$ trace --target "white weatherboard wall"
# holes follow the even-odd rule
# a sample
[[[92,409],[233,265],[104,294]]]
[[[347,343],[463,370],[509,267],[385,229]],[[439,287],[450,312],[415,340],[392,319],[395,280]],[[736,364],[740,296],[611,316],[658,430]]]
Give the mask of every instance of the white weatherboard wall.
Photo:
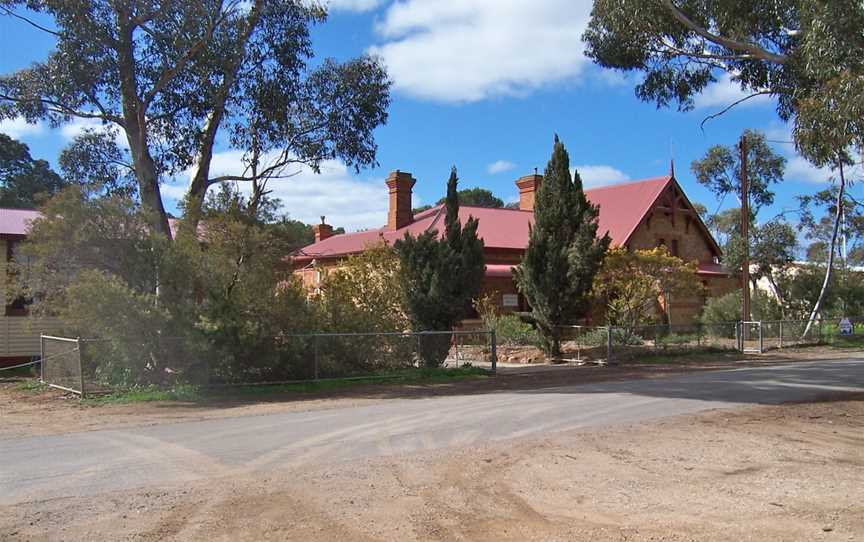
[[[5,316],[0,316],[0,357],[21,357],[38,356],[40,352],[40,333],[46,334],[57,333],[61,326],[60,320],[53,318],[40,318]]]

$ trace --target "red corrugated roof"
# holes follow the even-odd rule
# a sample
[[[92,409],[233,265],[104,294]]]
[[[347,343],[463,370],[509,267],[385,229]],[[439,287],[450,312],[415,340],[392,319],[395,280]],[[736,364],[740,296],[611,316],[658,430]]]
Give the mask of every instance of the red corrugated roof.
[[[0,208],[0,235],[25,235],[29,232],[30,224],[33,220],[43,217],[40,211],[28,209],[16,209]],[[176,234],[179,223],[179,219],[170,218],[168,219],[172,234]]]
[[[25,235],[29,229],[29,223],[42,215],[38,211],[25,209],[14,209],[0,208],[0,235]]]
[[[624,245],[672,178],[665,176],[587,190],[586,197],[600,209],[598,235],[602,235],[608,232],[614,245]],[[414,236],[433,227],[443,234],[444,207],[441,205],[417,215],[413,223],[396,231],[383,228],[361,232],[337,235],[303,248],[294,255],[298,260],[335,257],[359,252],[383,239],[390,243],[405,236],[406,231]],[[529,224],[533,224],[533,212],[517,210],[461,206],[459,215],[463,225],[471,215],[479,220],[478,233],[487,248],[523,250],[528,244]]]

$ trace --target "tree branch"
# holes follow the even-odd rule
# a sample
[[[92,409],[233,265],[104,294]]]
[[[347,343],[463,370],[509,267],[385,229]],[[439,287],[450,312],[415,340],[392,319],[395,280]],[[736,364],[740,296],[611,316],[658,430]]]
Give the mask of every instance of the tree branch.
[[[7,15],[20,20],[32,26],[37,29],[55,36],[59,37],[59,33],[36,23],[28,18],[23,16],[16,13],[11,9],[4,6],[0,6],[0,11],[4,12]]]
[[[142,110],[146,110],[156,95],[163,90],[208,43],[212,38],[215,29],[224,19],[221,13],[221,5],[220,8],[220,15],[210,21],[203,36],[190,47],[171,67],[164,70],[157,81],[142,100]]]
[[[739,41],[717,35],[710,32],[693,21],[685,14],[670,0],[663,0],[663,2],[677,20],[682,24],[695,33],[711,42],[731,50],[741,51],[749,53],[758,59],[765,60],[777,64],[785,64],[788,59],[785,55],[776,54],[766,50],[756,44]]]
[[[107,112],[100,111],[99,113],[86,112],[77,110],[66,105],[46,98],[19,98],[0,93],[0,100],[5,100],[18,103],[38,101],[51,112],[54,113],[88,119],[97,119],[115,123],[123,127],[123,122],[121,118]]]
[[[700,129],[704,131],[704,127],[705,123],[721,116],[738,105],[752,98],[762,95],[769,95],[772,93],[766,90],[756,92],[737,100],[720,111],[716,113],[709,115],[702,120],[700,124]]]

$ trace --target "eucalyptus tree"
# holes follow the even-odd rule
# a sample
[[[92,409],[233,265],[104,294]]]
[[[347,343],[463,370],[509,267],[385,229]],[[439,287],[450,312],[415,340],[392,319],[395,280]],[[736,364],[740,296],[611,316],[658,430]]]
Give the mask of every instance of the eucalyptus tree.
[[[330,59],[314,61],[310,28],[326,19],[326,10],[317,2],[297,0],[201,0],[194,2],[167,0],[0,0],[0,13],[50,34],[56,42],[47,58],[21,70],[0,77],[0,119],[21,116],[29,122],[46,121],[55,126],[79,119],[117,129],[128,144],[130,164],[140,202],[153,230],[171,238],[159,181],[188,170],[191,179],[184,203],[185,231],[195,231],[208,187],[227,181],[253,184],[262,193],[268,179],[288,178],[305,166],[317,170],[325,159],[339,159],[354,169],[375,164],[374,129],[386,121],[390,82],[379,60],[365,56],[341,62]],[[215,149],[236,150],[242,155],[243,172],[229,175],[210,175]],[[53,23],[43,24],[46,15]]]

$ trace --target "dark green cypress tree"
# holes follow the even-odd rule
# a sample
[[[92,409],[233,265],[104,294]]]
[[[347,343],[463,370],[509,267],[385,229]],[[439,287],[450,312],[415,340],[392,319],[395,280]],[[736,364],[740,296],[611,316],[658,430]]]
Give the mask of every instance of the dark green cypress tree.
[[[394,244],[400,256],[402,290],[406,310],[415,331],[433,331],[449,330],[468,314],[472,301],[479,293],[485,267],[483,243],[477,236],[478,220],[472,217],[462,226],[458,215],[459,209],[456,168],[453,168],[448,183],[447,199],[445,209],[445,230],[443,238],[439,239],[438,230],[429,230],[415,238],[407,234]],[[446,335],[425,338],[420,354],[426,366],[438,366],[445,358],[450,345],[450,337]]]
[[[545,351],[552,357],[560,357],[560,325],[567,324],[584,315],[588,305],[588,299],[593,278],[598,270],[610,242],[608,235],[597,239],[599,209],[588,202],[578,172],[571,178],[568,153],[556,134],[551,158],[544,172],[543,179],[535,195],[534,224],[529,233],[529,243],[520,266],[515,271],[517,286],[532,308],[532,315],[543,338]]]

